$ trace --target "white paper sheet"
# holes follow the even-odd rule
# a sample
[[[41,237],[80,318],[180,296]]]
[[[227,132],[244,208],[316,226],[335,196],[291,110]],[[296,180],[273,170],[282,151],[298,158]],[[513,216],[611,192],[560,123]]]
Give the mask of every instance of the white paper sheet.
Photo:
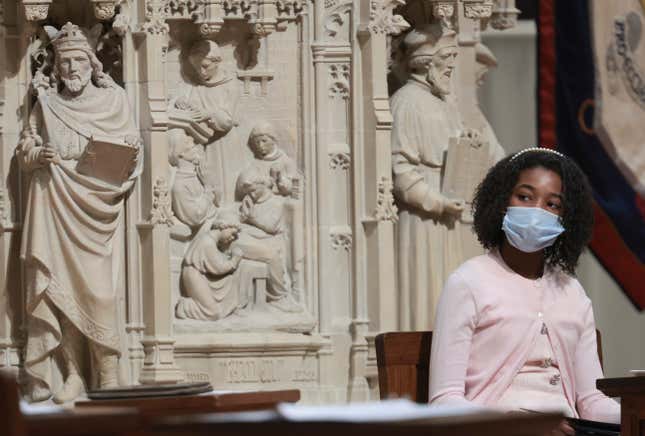
[[[307,406],[285,403],[278,405],[278,412],[285,420],[298,422],[309,421],[326,421],[362,423],[377,422],[391,422],[455,416],[461,416],[484,412],[491,410],[480,407],[467,405],[451,406],[444,405],[434,406],[415,403],[406,399],[396,399],[376,402],[321,406]]]

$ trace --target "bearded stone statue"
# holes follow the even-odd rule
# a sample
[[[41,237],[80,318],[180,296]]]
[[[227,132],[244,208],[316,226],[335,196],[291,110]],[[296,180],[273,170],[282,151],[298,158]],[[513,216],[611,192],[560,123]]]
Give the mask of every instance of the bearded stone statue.
[[[118,359],[120,355],[120,330],[117,320],[117,286],[124,254],[122,231],[125,195],[132,187],[142,168],[141,144],[125,92],[104,73],[86,31],[69,22],[57,32],[52,28],[48,28],[55,55],[50,87],[41,90],[16,151],[18,161],[29,179],[21,253],[26,275],[28,334],[24,366],[32,380],[31,399],[37,401],[49,399],[53,390],[52,361],[58,362],[65,383],[54,395],[54,401],[61,403],[73,400],[90,384],[83,374],[83,356],[89,353],[93,373],[98,375],[99,387],[106,388],[118,386]],[[98,138],[109,138],[108,143],[121,143],[120,149],[131,147],[132,162],[126,162],[120,183],[108,183],[89,170],[80,171],[79,162],[86,156],[88,145]],[[94,162],[109,167],[109,162]],[[124,163],[113,162],[115,168]]]
[[[437,300],[447,275],[463,261],[461,232],[455,231],[464,207],[463,200],[446,198],[441,192],[445,154],[451,137],[458,137],[462,128],[458,111],[448,98],[457,54],[456,34],[452,31],[444,29],[436,22],[423,28],[411,31],[403,41],[409,76],[407,82],[389,99],[394,122],[391,140],[392,150],[394,193],[400,211],[397,235],[398,255],[398,286],[400,290],[401,329],[424,330],[432,327]]]

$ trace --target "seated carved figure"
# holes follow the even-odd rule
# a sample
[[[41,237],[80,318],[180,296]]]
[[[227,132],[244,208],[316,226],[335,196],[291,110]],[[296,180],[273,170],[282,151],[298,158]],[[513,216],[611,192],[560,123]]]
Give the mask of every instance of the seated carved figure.
[[[237,185],[244,196],[240,208],[240,214],[242,223],[242,230],[236,245],[242,249],[244,258],[262,262],[267,264],[269,272],[267,292],[267,301],[278,309],[289,312],[294,312],[304,310],[293,300],[291,282],[286,266],[287,248],[285,233],[286,203],[284,198],[273,193],[274,182],[272,178],[263,174],[255,167],[249,167],[238,176]]]

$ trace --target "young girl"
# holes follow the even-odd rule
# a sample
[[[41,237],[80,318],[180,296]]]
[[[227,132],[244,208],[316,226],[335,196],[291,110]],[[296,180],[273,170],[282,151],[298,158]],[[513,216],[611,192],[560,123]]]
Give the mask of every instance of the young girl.
[[[573,161],[550,149],[530,148],[501,160],[489,172],[477,190],[474,202],[474,228],[480,242],[489,252],[465,262],[447,280],[438,305],[431,355],[430,394],[432,404],[469,402],[509,410],[542,411],[562,411],[566,416],[599,421],[620,422],[620,405],[596,389],[596,379],[603,377],[597,353],[595,326],[591,302],[573,274],[578,258],[591,236],[593,220],[591,192],[585,176]],[[573,429],[564,421],[559,430],[563,434],[574,434]]]

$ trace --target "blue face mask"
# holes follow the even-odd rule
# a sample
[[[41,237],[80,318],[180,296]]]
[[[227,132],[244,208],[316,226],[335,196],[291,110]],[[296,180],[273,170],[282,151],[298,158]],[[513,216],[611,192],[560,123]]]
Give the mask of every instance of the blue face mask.
[[[508,240],[511,245],[521,251],[528,253],[536,252],[552,245],[560,234],[566,229],[560,224],[560,217],[541,208],[533,207],[508,207],[506,214],[503,220],[502,229],[505,233]]]

